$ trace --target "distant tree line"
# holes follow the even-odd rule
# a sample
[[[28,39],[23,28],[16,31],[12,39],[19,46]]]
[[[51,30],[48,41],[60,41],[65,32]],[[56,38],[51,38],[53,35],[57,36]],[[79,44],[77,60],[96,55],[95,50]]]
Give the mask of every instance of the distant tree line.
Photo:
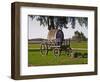
[[[83,33],[81,32],[75,31],[74,33],[74,37],[73,35],[72,40],[79,41],[79,42],[82,41],[87,41],[87,39]]]

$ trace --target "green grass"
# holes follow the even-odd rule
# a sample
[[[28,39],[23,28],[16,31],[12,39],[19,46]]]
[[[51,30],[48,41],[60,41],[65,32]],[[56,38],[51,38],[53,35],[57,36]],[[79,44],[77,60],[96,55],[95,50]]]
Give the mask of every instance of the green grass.
[[[69,65],[74,64],[86,64],[88,60],[87,58],[73,58],[67,55],[66,55],[63,51],[59,57],[56,57],[54,56],[52,51],[49,51],[48,55],[44,56],[41,55],[40,50],[33,50],[33,51],[29,49],[31,48],[35,48],[33,49],[38,48],[40,48],[40,44],[30,44],[29,42],[28,49],[29,47],[28,54],[28,65],[31,66],[38,66],[53,65],[67,65],[71,64]],[[87,49],[87,42],[84,41],[80,42],[71,41],[71,48],[83,48]],[[74,53],[77,52],[83,53],[81,54],[87,53],[87,50],[75,50]]]
[[[87,48],[87,42],[85,41],[79,42],[71,41],[70,45],[72,49],[73,48]],[[40,44],[35,44],[29,43],[28,46],[30,48],[40,48]]]
[[[40,48],[40,44],[36,44],[30,43],[28,45],[29,48]]]
[[[70,44],[71,48],[87,48],[87,42],[85,41],[77,42],[73,41],[72,40]]]
[[[29,67],[30,66],[38,66],[42,65],[40,66],[49,65],[63,65],[76,64],[86,64],[87,62],[87,58],[71,58],[71,57],[66,55],[62,53],[60,56],[56,57],[53,55],[51,51],[47,54],[49,55],[43,56],[42,57],[39,51],[33,51],[35,52],[29,51],[28,60]]]

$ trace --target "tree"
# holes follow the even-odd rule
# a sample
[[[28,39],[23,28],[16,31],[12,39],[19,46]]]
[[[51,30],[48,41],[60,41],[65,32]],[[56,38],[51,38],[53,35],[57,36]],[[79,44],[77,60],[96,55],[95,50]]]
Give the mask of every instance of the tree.
[[[82,32],[75,31],[74,33],[74,37],[73,35],[72,39],[80,42],[81,41],[87,41],[87,39]]]
[[[78,21],[81,26],[85,25],[87,28],[88,22],[88,18],[84,17],[71,17],[57,16],[39,16],[29,15],[32,19],[32,21],[35,17],[36,19],[36,20],[40,22],[40,26],[43,25],[43,26],[47,26],[49,31],[51,29],[56,29],[61,28],[59,29],[66,28],[67,29],[68,28],[67,26],[68,22],[69,24],[70,22],[73,29],[75,28],[75,23],[76,25],[75,21],[78,20]]]
[[[87,41],[87,39],[83,33],[81,31],[80,35],[81,41]]]

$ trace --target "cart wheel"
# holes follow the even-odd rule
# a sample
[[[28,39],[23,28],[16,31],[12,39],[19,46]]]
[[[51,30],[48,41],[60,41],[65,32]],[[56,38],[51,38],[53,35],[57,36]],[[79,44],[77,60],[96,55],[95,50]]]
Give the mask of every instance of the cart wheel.
[[[56,56],[60,56],[60,48],[54,48],[53,50],[53,54]]]
[[[71,56],[72,50],[70,47],[66,50],[68,50],[68,55]]]
[[[42,56],[49,54],[48,53],[48,47],[46,43],[41,43],[40,51],[41,51]]]

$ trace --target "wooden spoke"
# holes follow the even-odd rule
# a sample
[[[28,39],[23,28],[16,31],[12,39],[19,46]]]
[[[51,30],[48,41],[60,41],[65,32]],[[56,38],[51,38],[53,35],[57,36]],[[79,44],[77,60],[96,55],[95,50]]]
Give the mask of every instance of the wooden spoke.
[[[41,47],[40,48],[42,56],[49,54],[48,53],[48,47],[46,43],[41,43]]]

